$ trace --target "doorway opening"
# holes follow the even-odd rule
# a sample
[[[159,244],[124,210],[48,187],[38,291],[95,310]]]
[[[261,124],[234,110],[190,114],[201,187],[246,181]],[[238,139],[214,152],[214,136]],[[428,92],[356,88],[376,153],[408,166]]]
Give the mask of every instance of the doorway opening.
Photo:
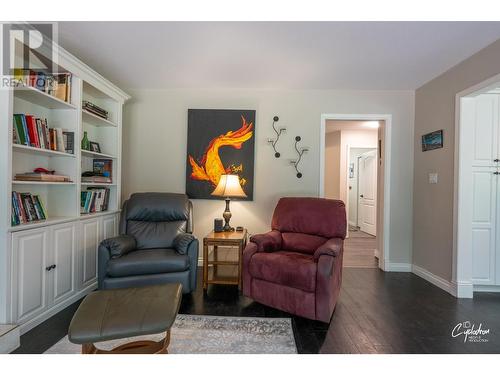
[[[473,298],[474,292],[500,292],[500,157],[500,74],[456,95],[455,154],[454,215],[454,226],[452,294],[462,298]]]
[[[389,151],[385,144],[389,142],[391,115],[323,115],[321,124],[320,175],[319,197],[342,200],[345,204],[348,226],[347,237],[345,242],[343,263],[344,267],[367,268],[380,268],[385,271],[388,258],[389,222],[389,206],[388,191],[389,171],[384,167],[389,161]]]

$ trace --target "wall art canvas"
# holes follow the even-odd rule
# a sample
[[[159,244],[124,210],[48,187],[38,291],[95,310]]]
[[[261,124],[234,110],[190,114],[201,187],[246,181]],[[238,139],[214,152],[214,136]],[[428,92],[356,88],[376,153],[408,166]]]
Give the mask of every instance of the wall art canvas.
[[[193,199],[221,199],[210,195],[217,185],[222,174],[235,174],[239,175],[241,186],[248,197],[241,200],[253,200],[254,174],[255,117],[256,110],[225,110],[203,109],[188,109],[188,129],[186,175],[186,194]]]
[[[422,138],[422,151],[427,151],[436,149],[444,147],[443,146],[443,130],[439,130],[423,135]]]

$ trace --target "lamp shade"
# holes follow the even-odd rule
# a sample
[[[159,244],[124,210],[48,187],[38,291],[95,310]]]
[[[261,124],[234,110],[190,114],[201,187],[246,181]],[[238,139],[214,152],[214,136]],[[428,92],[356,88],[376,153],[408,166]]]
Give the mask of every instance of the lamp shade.
[[[245,197],[247,196],[241,187],[238,175],[221,175],[219,182],[217,186],[210,195],[223,197],[227,198],[234,197]]]

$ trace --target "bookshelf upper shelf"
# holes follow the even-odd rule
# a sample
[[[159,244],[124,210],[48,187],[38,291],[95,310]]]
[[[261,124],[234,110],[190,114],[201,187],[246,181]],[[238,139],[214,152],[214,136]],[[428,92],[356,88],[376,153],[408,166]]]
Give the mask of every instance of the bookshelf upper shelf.
[[[84,156],[101,158],[106,159],[114,159],[117,157],[108,154],[95,152],[91,151],[83,150],[81,150],[82,155]]]
[[[30,102],[34,104],[38,105],[52,109],[78,109],[75,105],[71,104],[39,90],[35,88],[27,86],[21,86],[14,89],[14,95],[19,98]]]
[[[75,155],[64,152],[45,149],[34,147],[18,144],[13,144],[12,146],[14,151],[25,152],[23,153],[39,154],[49,156],[55,156],[68,157],[75,158]]]
[[[95,126],[101,126],[116,127],[117,125],[111,121],[100,117],[85,110],[82,110],[82,112],[83,120],[88,123]]]

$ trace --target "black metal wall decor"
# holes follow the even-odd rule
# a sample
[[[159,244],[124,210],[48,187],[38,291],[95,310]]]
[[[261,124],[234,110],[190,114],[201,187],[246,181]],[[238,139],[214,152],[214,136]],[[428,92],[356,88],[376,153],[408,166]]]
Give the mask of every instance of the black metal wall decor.
[[[274,157],[278,158],[282,155],[278,151],[276,147],[282,133],[286,132],[286,128],[284,127],[277,129],[276,130],[275,123],[279,121],[279,117],[274,115],[273,120],[272,127],[274,131],[276,134],[276,138],[268,138],[268,144],[269,142],[272,146],[275,152]]]
[[[294,167],[297,173],[296,174],[296,178],[300,178],[303,176],[299,169],[298,168],[302,158],[305,152],[309,151],[309,147],[298,147],[298,143],[301,141],[301,137],[296,135],[295,140],[295,149],[298,155],[298,157],[296,160],[292,160],[290,161],[291,163]]]

